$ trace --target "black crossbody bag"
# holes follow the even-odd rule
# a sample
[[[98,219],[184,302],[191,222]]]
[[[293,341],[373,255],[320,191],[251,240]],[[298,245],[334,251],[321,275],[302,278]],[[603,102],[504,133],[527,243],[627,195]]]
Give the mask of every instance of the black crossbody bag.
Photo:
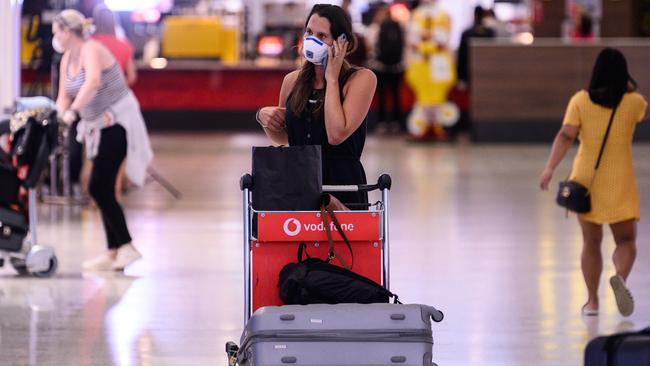
[[[556,201],[558,205],[576,213],[587,213],[591,211],[591,202],[590,189],[601,160],[611,127],[618,105],[613,108],[608,124],[594,169],[594,173],[588,188],[579,183],[568,179],[560,182]]]

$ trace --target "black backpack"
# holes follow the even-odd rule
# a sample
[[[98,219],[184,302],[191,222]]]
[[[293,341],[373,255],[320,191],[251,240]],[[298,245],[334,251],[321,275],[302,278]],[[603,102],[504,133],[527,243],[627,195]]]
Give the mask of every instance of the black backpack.
[[[378,41],[376,46],[377,52],[377,60],[383,64],[389,66],[393,66],[398,64],[402,61],[402,57],[404,48],[404,35],[400,24],[393,20],[386,20],[380,26]]]
[[[300,243],[298,254],[298,262],[285,265],[280,273],[278,286],[280,291],[280,297],[286,305],[297,304],[303,305],[316,304],[360,303],[364,304],[377,303],[389,303],[392,296],[395,303],[399,303],[397,296],[373,281],[349,270],[329,263],[329,259],[325,261],[318,258],[311,258],[303,259],[305,244]]]
[[[399,303],[397,296],[375,282],[369,279],[351,271],[354,261],[354,254],[351,246],[334,212],[329,206],[330,197],[327,193],[321,197],[321,215],[327,236],[329,247],[329,254],[327,260],[316,258],[310,258],[306,251],[306,245],[301,242],[298,248],[297,263],[289,263],[282,268],[279,277],[278,286],[281,298],[286,305],[297,304],[302,305],[324,303],[328,304],[349,303],[386,303],[393,297],[395,303]],[[328,216],[343,239],[351,255],[351,263],[348,265],[335,248],[330,227]],[[329,263],[335,257],[344,268]],[[303,259],[304,253],[308,259]]]

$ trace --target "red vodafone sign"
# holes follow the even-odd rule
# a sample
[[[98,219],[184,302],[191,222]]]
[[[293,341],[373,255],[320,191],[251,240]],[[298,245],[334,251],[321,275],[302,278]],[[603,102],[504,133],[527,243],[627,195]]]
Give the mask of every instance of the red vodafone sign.
[[[325,227],[320,212],[266,212],[258,214],[258,240],[263,242],[276,241],[326,241],[327,237]],[[350,241],[368,241],[380,239],[380,212],[346,212],[335,213],[341,225],[341,228]],[[334,242],[342,240],[332,220],[328,216],[328,219]]]

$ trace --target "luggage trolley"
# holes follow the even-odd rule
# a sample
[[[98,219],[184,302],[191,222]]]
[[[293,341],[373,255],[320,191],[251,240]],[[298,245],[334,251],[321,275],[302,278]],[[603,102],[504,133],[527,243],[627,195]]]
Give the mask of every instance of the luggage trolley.
[[[244,324],[246,324],[253,311],[263,306],[282,305],[278,292],[277,283],[280,270],[285,264],[296,261],[298,247],[300,243],[306,244],[308,254],[315,257],[326,258],[328,251],[327,238],[320,211],[256,211],[251,206],[251,193],[253,189],[253,177],[249,174],[244,174],[240,180],[240,187],[243,193],[244,249]],[[358,211],[337,211],[336,215],[354,251],[354,261],[352,270],[377,282],[390,291],[389,228],[389,193],[392,183],[389,175],[383,173],[375,184],[336,186],[323,186],[323,192],[370,192],[376,190],[381,190],[381,200],[368,206],[368,210]],[[351,256],[338,232],[334,229],[332,234],[336,249],[349,264]],[[253,214],[257,214],[257,235],[255,236],[252,229]]]
[[[0,267],[4,266],[6,259],[21,276],[30,274],[36,277],[50,277],[54,275],[58,266],[58,261],[53,248],[39,244],[37,233],[38,220],[37,209],[37,187],[40,181],[41,174],[46,168],[51,153],[56,145],[56,140],[52,137],[60,130],[55,110],[41,112],[28,118],[27,123],[32,123],[43,130],[42,134],[32,133],[40,138],[33,138],[32,141],[37,152],[33,162],[26,172],[26,178],[19,183],[27,190],[27,197],[19,200],[19,206],[24,206],[24,199],[28,203],[18,211],[8,207],[0,206]],[[9,121],[2,121],[0,125],[0,134],[6,134],[9,130]]]

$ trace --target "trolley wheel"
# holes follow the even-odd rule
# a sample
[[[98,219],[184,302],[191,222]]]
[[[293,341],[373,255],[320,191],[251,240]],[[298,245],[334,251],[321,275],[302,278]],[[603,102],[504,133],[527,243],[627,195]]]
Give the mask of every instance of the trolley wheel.
[[[444,314],[441,310],[440,312],[440,317],[438,321],[439,322],[443,320],[444,318]]]
[[[50,259],[48,269],[44,271],[35,272],[31,273],[36,277],[42,278],[46,278],[50,277],[54,275],[58,267],[58,262],[57,258],[54,254]]]
[[[21,259],[17,258],[10,258],[10,262],[12,266],[17,272],[19,275],[23,276],[29,274],[29,272],[27,269],[25,261]]]
[[[239,348],[236,343],[230,341],[226,343],[226,352],[228,356],[228,365],[231,366],[236,366],[237,364],[237,356],[239,349]]]

